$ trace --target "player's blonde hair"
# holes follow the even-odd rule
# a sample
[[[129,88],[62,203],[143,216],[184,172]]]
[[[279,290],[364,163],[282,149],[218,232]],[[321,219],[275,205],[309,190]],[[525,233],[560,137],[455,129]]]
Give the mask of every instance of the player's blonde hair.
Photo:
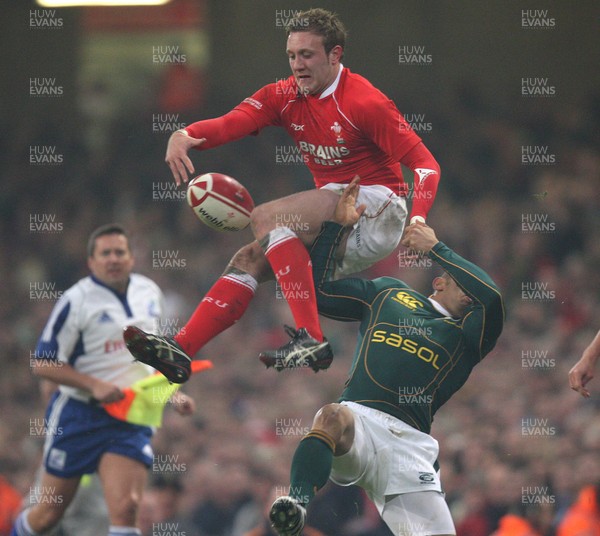
[[[293,17],[286,26],[287,35],[293,32],[311,32],[323,37],[323,42],[325,50],[327,54],[336,46],[341,46],[344,50],[347,35],[347,31],[344,25],[335,13],[326,10],[321,8],[315,8],[300,12]]]

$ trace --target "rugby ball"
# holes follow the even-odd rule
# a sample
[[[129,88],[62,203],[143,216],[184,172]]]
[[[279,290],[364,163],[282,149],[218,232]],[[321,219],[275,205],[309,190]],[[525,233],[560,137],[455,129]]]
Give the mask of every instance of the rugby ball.
[[[254,202],[246,188],[235,179],[220,173],[206,173],[192,179],[189,183],[187,189],[187,200],[198,219],[211,228],[221,231],[238,231],[247,227],[250,222],[250,214],[254,207]]]

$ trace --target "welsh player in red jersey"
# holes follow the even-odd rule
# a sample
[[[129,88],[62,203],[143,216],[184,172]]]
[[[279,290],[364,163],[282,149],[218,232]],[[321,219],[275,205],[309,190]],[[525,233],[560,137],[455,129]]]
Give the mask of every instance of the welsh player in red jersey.
[[[401,163],[415,172],[410,222],[424,221],[433,202],[440,176],[439,165],[390,99],[365,79],[342,65],[346,31],[338,16],[323,9],[312,9],[298,14],[287,28],[287,52],[292,73],[288,79],[267,85],[223,116],[194,123],[172,134],[167,147],[166,160],[178,185],[186,181],[195,169],[188,155],[189,149],[205,150],[257,133],[267,126],[283,126],[295,141],[313,175],[316,189],[301,192],[257,206],[252,213],[251,227],[256,240],[240,249],[233,257],[224,273],[205,296],[184,328],[172,339],[149,335],[134,327],[128,328],[124,335],[128,348],[136,358],[158,369],[174,382],[184,382],[189,376],[189,359],[205,344],[240,318],[250,303],[258,284],[275,277],[287,298],[297,329],[288,329],[292,339],[279,349],[262,353],[260,357],[264,364],[280,369],[288,367],[310,367],[317,371],[328,367],[333,357],[330,345],[323,335],[318,316],[309,250],[324,221],[331,217],[341,193],[356,176],[360,177],[361,188],[358,203],[366,206],[364,215],[349,233],[337,266],[337,275],[347,275],[367,268],[393,251],[401,239],[407,214],[406,201],[408,189],[402,177]],[[292,213],[303,225],[303,232],[298,232],[283,222]]]

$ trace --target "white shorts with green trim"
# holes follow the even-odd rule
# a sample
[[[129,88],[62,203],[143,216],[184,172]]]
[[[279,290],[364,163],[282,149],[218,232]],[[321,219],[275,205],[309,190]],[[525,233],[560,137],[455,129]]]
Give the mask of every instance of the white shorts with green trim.
[[[356,484],[364,489],[382,513],[387,498],[395,495],[431,491],[442,492],[439,474],[434,468],[439,452],[438,442],[431,436],[418,430],[389,414],[352,402],[340,403],[349,408],[354,416],[355,432],[353,444],[349,452],[341,456],[334,457],[330,479],[337,484],[344,486]]]

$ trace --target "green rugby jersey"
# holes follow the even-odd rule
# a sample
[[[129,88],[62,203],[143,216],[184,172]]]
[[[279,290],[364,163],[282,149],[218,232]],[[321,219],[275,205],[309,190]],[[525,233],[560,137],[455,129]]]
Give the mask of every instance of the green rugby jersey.
[[[463,318],[457,319],[446,316],[434,307],[428,297],[414,290],[400,280],[388,277],[371,280],[352,278],[330,281],[336,248],[343,234],[343,227],[333,222],[326,222],[311,251],[319,311],[325,316],[342,321],[360,321],[357,347],[348,378],[340,401],[353,401],[390,414],[423,432],[429,433],[434,414],[465,382],[474,366],[494,347],[503,327],[504,311],[501,295],[498,288],[489,276],[477,266],[458,255],[440,241],[429,252],[429,257],[443,268],[473,301]]]

